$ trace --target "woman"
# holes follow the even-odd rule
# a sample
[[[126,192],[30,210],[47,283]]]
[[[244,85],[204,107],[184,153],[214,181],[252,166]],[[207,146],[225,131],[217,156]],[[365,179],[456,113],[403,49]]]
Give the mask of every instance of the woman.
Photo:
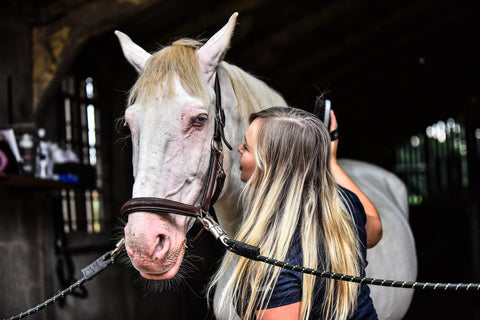
[[[260,247],[263,255],[305,266],[351,275],[364,275],[366,252],[365,214],[358,198],[351,192],[336,185],[330,169],[330,137],[324,125],[314,115],[299,109],[284,107],[273,107],[254,114],[250,117],[250,126],[245,136],[245,142],[239,147],[241,178],[246,184],[242,198],[244,216],[235,239]],[[242,319],[260,318],[265,319],[377,319],[367,286],[343,281],[328,280],[283,269],[227,253],[218,272],[212,283],[213,287],[227,270],[233,270],[233,275],[220,289],[221,305],[232,304]]]

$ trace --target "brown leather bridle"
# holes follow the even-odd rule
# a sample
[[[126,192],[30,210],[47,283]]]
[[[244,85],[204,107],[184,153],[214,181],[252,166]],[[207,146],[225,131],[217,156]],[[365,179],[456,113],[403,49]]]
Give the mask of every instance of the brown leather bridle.
[[[209,212],[213,211],[213,206],[217,200],[223,188],[226,176],[223,167],[223,150],[222,141],[231,151],[232,148],[224,136],[225,116],[221,101],[221,94],[218,73],[215,78],[215,84],[214,86],[216,98],[215,119],[214,133],[211,145],[211,152],[208,173],[202,197],[199,205],[191,205],[163,198],[149,197],[141,197],[133,198],[126,202],[121,208],[121,215],[127,221],[129,213],[138,212],[143,212],[164,213],[182,215],[196,218],[200,220],[204,225],[199,234],[195,237],[194,242],[200,237],[202,231],[206,229],[215,234],[215,230],[209,230],[218,226]],[[225,233],[220,228],[219,233]]]

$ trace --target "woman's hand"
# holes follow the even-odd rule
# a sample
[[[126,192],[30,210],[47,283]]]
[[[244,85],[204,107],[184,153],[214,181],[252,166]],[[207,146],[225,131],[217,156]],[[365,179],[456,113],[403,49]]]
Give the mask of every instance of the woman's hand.
[[[261,310],[257,310],[256,313],[257,319],[268,320],[275,320],[279,319],[286,320],[298,320],[300,317],[300,308],[301,306],[299,301],[295,303],[278,307]]]
[[[336,139],[332,139],[331,146],[331,164],[339,165],[337,163],[338,138],[338,134]],[[330,112],[330,129],[329,127],[330,132],[335,132],[333,131],[338,130],[338,124],[334,113],[332,109]]]

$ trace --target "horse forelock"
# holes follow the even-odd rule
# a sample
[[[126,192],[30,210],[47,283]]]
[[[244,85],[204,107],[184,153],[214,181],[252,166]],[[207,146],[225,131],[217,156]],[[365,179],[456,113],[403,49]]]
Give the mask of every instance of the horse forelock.
[[[204,79],[199,68],[195,53],[196,50],[204,44],[202,42],[190,39],[180,39],[154,53],[151,56],[146,63],[145,68],[132,88],[130,93],[129,100],[130,105],[136,102],[146,105],[158,98],[159,93],[165,98],[172,98],[176,94],[175,87],[175,77],[177,77],[185,91],[190,95],[198,98],[203,101],[207,101],[206,81]]]

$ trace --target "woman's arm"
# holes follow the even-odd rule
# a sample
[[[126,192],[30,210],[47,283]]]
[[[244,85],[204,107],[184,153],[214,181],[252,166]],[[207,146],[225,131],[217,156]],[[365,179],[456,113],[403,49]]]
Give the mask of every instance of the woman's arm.
[[[300,302],[295,303],[278,307],[261,310],[257,310],[256,313],[257,319],[268,320],[276,320],[280,319],[285,320],[298,320],[300,316]]]
[[[336,183],[347,189],[348,189],[356,194],[364,207],[367,218],[366,226],[367,240],[367,248],[372,248],[379,242],[382,237],[383,233],[381,220],[377,210],[371,201],[367,197],[350,178],[338,164],[337,159],[338,139],[333,141],[332,140],[331,170]],[[334,112],[330,111],[330,131],[335,130],[338,126]]]

